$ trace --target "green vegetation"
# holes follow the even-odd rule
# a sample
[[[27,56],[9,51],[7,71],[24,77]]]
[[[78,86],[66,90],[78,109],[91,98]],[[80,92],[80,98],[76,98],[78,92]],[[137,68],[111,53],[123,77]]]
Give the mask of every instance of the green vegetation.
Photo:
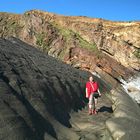
[[[7,28],[8,28],[10,34],[13,34],[13,32],[16,36],[18,34],[22,27],[16,22],[12,22],[14,23],[9,24]]]
[[[46,52],[47,52],[49,47],[47,41],[46,43],[45,38],[47,34],[43,32],[41,33],[36,34],[36,43],[40,48],[41,49]]]
[[[69,29],[64,28],[54,22],[51,23],[53,27],[55,27],[58,31],[59,35],[63,37],[64,41],[63,45],[63,49],[60,54],[59,57],[61,59],[63,59],[65,55],[69,53],[69,48],[73,45],[71,44],[75,44],[78,47],[84,48],[90,51],[91,51],[95,52],[95,56],[96,54],[98,58],[102,57],[102,55],[101,51],[99,51],[95,43],[90,43],[87,41],[82,37],[81,36],[80,34]]]
[[[60,28],[58,28],[59,32],[59,34],[63,36],[66,41],[70,41],[71,37],[72,39],[73,32],[69,31],[71,30]]]
[[[65,55],[69,53],[69,47],[64,47],[60,54],[59,54],[58,58],[61,60],[63,60]]]
[[[91,50],[95,51],[97,48],[95,43],[90,43],[82,38],[79,33],[77,33],[71,30],[61,27],[55,23],[53,21],[52,25],[59,30],[59,34],[63,36],[66,42],[69,43],[69,41],[74,40],[76,41],[77,45],[79,45],[79,47],[86,48],[90,50]]]
[[[94,43],[90,43],[82,38],[77,32],[75,35],[75,38],[79,40],[79,43],[80,47],[88,49],[92,51],[96,51],[97,49],[96,44]]]
[[[46,45],[44,43],[45,33],[40,33],[36,35],[36,36],[37,39],[36,44],[40,46]]]
[[[140,59],[140,49],[137,49],[134,53],[135,56]]]

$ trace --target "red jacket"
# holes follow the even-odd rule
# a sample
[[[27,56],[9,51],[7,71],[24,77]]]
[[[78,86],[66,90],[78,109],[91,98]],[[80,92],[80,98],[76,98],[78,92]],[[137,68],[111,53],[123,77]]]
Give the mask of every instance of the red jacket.
[[[90,94],[96,92],[98,89],[98,83],[96,82],[92,82],[88,81],[86,84],[87,91],[88,93],[88,97],[90,97]]]

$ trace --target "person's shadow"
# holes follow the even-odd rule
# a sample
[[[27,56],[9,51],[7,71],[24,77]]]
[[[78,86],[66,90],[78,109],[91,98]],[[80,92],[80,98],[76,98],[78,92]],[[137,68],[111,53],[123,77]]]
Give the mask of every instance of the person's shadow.
[[[102,106],[104,107],[102,107],[97,111],[100,112],[104,112],[113,113],[112,107]]]

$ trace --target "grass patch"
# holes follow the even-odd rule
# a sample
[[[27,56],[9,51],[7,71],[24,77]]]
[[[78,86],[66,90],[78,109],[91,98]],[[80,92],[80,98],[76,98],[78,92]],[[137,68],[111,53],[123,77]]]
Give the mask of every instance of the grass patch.
[[[53,21],[52,25],[56,27],[59,31],[59,34],[62,35],[65,40],[65,41],[69,43],[69,41],[73,40],[77,41],[77,45],[80,47],[84,48],[94,51],[98,50],[97,49],[97,47],[95,43],[90,43],[80,36],[80,34],[73,31],[72,30],[61,27],[55,23]]]
[[[40,33],[36,34],[36,43],[40,48],[42,50],[45,52],[48,52],[49,49],[48,42],[45,41],[45,40],[47,33],[41,32],[43,33]]]
[[[19,35],[17,34],[21,31],[22,27],[16,22],[12,22],[12,23],[8,25],[8,29],[10,34],[14,34],[13,33],[16,35]]]
[[[88,49],[92,51],[96,51],[97,49],[97,47],[95,43],[90,43],[82,38],[78,33],[75,33],[76,40],[77,39],[78,39],[80,47]]]
[[[140,59],[140,49],[137,49],[134,53],[135,56]]]

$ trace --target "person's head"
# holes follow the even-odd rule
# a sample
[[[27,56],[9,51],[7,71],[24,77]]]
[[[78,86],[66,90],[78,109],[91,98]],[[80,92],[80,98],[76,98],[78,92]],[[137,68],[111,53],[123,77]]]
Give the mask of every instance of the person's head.
[[[93,76],[90,76],[89,79],[90,82],[93,82]]]

